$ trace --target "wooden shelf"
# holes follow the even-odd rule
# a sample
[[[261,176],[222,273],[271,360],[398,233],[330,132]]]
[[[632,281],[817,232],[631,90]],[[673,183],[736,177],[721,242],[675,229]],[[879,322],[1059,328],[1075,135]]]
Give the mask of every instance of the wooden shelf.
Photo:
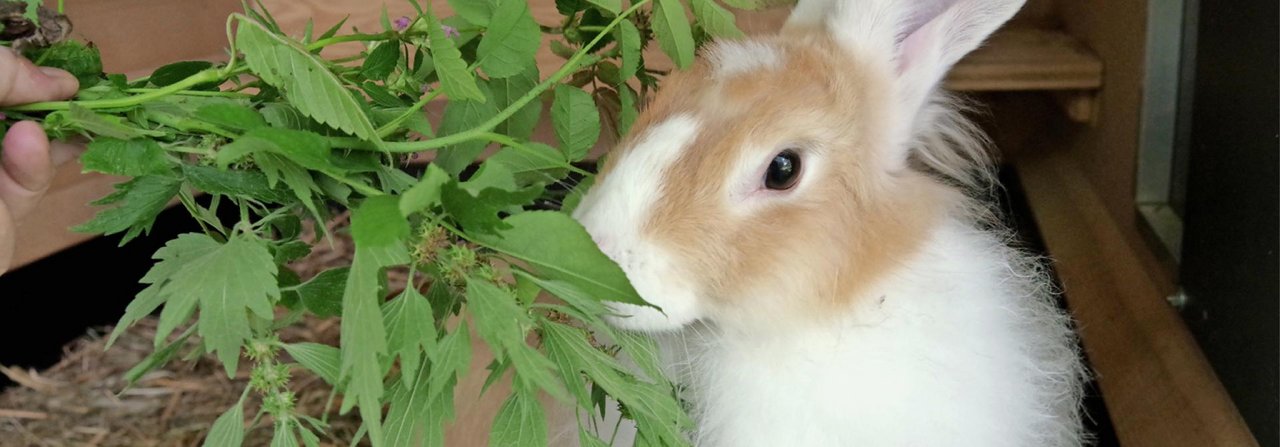
[[[985,45],[972,53],[955,66],[946,81],[947,88],[961,91],[1094,90],[1102,86],[1103,65],[1100,58],[1075,38],[1059,31],[1035,29],[1008,29],[995,34]]]

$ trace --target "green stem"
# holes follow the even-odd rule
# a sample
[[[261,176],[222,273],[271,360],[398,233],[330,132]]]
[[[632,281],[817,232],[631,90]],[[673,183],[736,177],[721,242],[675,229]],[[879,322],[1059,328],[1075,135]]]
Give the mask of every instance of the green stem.
[[[639,0],[603,28],[601,33],[580,49],[558,70],[494,117],[472,129],[458,133],[428,140],[405,142],[384,142],[381,147],[349,138],[329,138],[336,147],[364,150],[379,150],[394,153],[411,153],[440,148],[476,139],[485,138],[493,129],[559,81],[583,66],[591,65],[598,61],[599,57],[588,54],[587,49],[592,48],[620,23],[651,0]]]
[[[355,34],[336,36],[318,40],[311,43],[306,46],[307,51],[315,51],[336,44],[348,42],[374,41],[385,40],[396,36],[398,33],[389,32],[374,34]]]
[[[367,197],[386,195],[386,192],[362,183],[350,179],[340,175],[330,174],[326,172],[325,174],[337,181],[338,181],[351,187],[358,192],[359,192]]]
[[[403,113],[376,130],[377,134],[380,139],[388,136],[398,130],[399,126],[406,120],[417,113],[422,113],[422,108],[426,106],[429,102],[438,96],[443,90],[437,89],[419,100]]]
[[[171,95],[201,84],[220,81],[224,79],[220,69],[211,68],[196,73],[178,82],[147,93],[121,98],[76,102],[77,105],[89,109],[101,109],[124,108],[136,106],[151,100]],[[66,110],[70,108],[71,101],[57,101],[55,102],[41,102],[12,107],[6,110],[19,111],[51,111]]]
[[[562,164],[562,167],[575,173],[587,176],[592,176],[590,172],[580,169],[565,161],[548,157],[544,154],[525,145],[508,136],[491,132],[482,133],[483,137],[493,142],[510,147],[515,148],[532,156],[546,160]]]
[[[211,91],[190,90],[186,91],[182,91],[171,93],[175,95],[206,97],[224,97],[238,99],[247,99],[252,97],[252,95],[230,91]],[[155,88],[131,88],[124,91],[127,93],[135,93],[140,94],[153,93],[161,89]]]

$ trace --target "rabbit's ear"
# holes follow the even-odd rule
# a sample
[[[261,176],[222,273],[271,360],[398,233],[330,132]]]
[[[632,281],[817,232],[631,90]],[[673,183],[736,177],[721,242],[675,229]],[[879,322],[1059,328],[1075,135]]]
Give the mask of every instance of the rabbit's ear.
[[[1024,0],[799,0],[783,29],[822,28],[857,58],[873,58],[893,64],[899,90],[899,97],[908,113],[917,113],[949,69],[964,56],[978,47],[982,42],[1007,21],[1022,7]]]
[[[900,14],[898,29],[893,32],[896,52],[895,59],[901,95],[909,110],[918,110],[947,72],[963,57],[975,49],[994,32],[1015,15],[1025,0],[900,0],[892,2],[899,8],[906,8]]]

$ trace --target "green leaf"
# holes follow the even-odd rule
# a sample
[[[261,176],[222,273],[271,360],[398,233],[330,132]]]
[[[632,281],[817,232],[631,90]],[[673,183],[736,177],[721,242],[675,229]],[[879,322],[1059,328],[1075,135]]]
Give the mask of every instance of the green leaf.
[[[452,389],[456,382],[452,377],[452,371],[446,370],[437,376],[449,376],[445,392],[431,393],[430,386],[432,375],[429,368],[424,366],[418,370],[416,375],[409,376],[391,397],[386,423],[386,437],[388,445],[397,446],[420,446],[443,447],[444,423],[453,418],[453,394]]]
[[[381,425],[384,370],[380,358],[387,354],[386,334],[380,308],[383,268],[408,263],[409,257],[402,240],[409,232],[408,224],[398,210],[398,200],[390,195],[367,198],[352,215],[351,232],[356,245],[355,255],[343,294],[341,341],[341,377],[347,380],[347,397],[342,406],[343,413],[358,403],[361,416],[374,446],[384,445]]]
[[[346,284],[350,269],[346,266],[323,271],[299,286],[296,290],[300,297],[304,307],[316,315],[322,317],[328,317],[340,315],[342,310],[342,296],[343,286]]]
[[[330,38],[336,35],[336,33],[340,31],[342,27],[347,21],[350,17],[349,15],[344,17],[328,29],[319,36],[318,36],[317,40],[321,40]]]
[[[616,29],[618,34],[617,39],[619,43],[621,63],[619,73],[620,77],[623,82],[630,79],[635,75],[642,63],[642,41],[640,33],[637,27],[629,20],[623,20]]]
[[[164,348],[157,349],[132,368],[127,371],[124,375],[127,385],[131,387],[143,376],[153,370],[163,366],[169,362],[179,351],[186,343],[188,337],[184,336],[167,344]]]
[[[498,217],[498,213],[511,207],[526,204],[540,196],[543,190],[541,186],[537,185],[518,191],[508,191],[496,188],[486,188],[476,195],[454,182],[448,182],[442,188],[442,202],[446,211],[456,218],[468,235],[488,234],[509,227]]]
[[[242,445],[244,437],[244,417],[243,413],[242,402],[237,402],[234,406],[226,411],[216,419],[203,443],[203,447],[237,447]]]
[[[526,212],[509,217],[504,221],[512,227],[493,235],[474,235],[475,239],[499,251],[528,262],[539,270],[546,278],[565,281],[574,285],[596,299],[642,305],[648,305],[638,295],[627,279],[621,268],[602,253],[582,226],[566,214],[554,212]]]
[[[504,78],[516,75],[529,66],[536,54],[541,43],[541,31],[531,15],[527,1],[523,0],[500,0],[477,50],[478,64],[490,78]]]
[[[484,102],[474,101],[450,101],[445,107],[444,113],[439,130],[440,136],[446,136],[467,131],[487,121],[497,115],[499,111],[486,85],[483,94],[487,98]],[[488,142],[482,139],[476,139],[466,142],[449,146],[440,150],[434,163],[438,165],[455,178],[478,156],[483,152]]]
[[[600,130],[599,111],[590,95],[584,91],[567,85],[557,85],[555,92],[555,99],[552,109],[552,118],[556,136],[567,158],[575,161],[583,159],[595,144],[599,136]]]
[[[616,15],[622,11],[622,4],[621,0],[586,0],[606,11],[610,12],[612,15]]]
[[[564,167],[569,164],[561,152],[544,144],[531,142],[517,147],[505,147],[486,160],[485,164],[499,164],[505,166],[520,184],[526,185],[538,182],[552,182],[560,180],[569,171]]]
[[[368,79],[385,80],[394,70],[399,62],[401,55],[400,46],[398,41],[387,41],[381,43],[370,52],[364,61],[361,68],[361,74]]]
[[[213,67],[213,63],[206,61],[182,61],[162,66],[153,71],[147,82],[156,87],[164,87],[174,84],[200,72]],[[208,84],[197,86],[196,90],[206,90],[217,87],[217,83],[208,83]]]
[[[355,98],[329,69],[327,63],[314,54],[308,52],[297,42],[272,33],[266,27],[243,16],[237,16],[240,24],[236,38],[237,47],[245,54],[245,61],[264,82],[280,89],[289,102],[305,115],[321,123],[376,143],[380,141],[362,103]]]
[[[717,4],[713,0],[690,0],[691,8],[694,15],[706,31],[715,37],[724,38],[740,38],[744,36],[741,30],[736,26],[734,15]]]
[[[323,136],[307,131],[269,127],[261,127],[250,130],[233,142],[224,146],[217,155],[217,161],[221,166],[225,166],[245,155],[265,151],[281,155],[307,169],[336,174],[341,174],[345,171],[337,167],[333,162],[330,143]]]
[[[267,122],[260,113],[252,108],[243,105],[227,103],[215,103],[202,106],[195,111],[195,117],[201,120],[221,127],[239,131],[245,131],[266,126]]]
[[[404,217],[427,209],[441,203],[441,188],[451,178],[440,167],[430,163],[419,181],[401,196],[399,206],[400,212]]]
[[[531,62],[516,75],[500,79],[492,79],[489,84],[496,108],[502,110],[514,104],[536,86],[539,82],[539,73],[535,63]],[[496,127],[494,131],[518,139],[526,139],[532,136],[540,118],[543,107],[542,101],[535,100],[529,102]]]
[[[275,177],[281,178],[295,195],[318,221],[323,220],[313,199],[313,193],[321,190],[319,186],[307,170],[281,156],[273,154],[259,154],[254,158],[258,166],[268,178],[268,185],[275,188]]]
[[[453,40],[449,39],[435,16],[428,12],[426,16],[433,64],[439,76],[441,87],[450,100],[455,101],[471,100],[479,102],[486,102],[485,95],[476,84],[473,74],[468,68]]]
[[[163,132],[147,130],[128,123],[120,117],[98,113],[72,102],[66,112],[55,112],[46,117],[46,124],[58,127],[69,127],[82,130],[92,135],[126,140],[143,137],[161,137],[167,135]]]
[[[464,376],[468,371],[472,356],[469,326],[463,321],[452,331],[443,336],[435,349],[428,352],[432,367],[428,386],[429,398],[441,393],[452,394],[451,383]],[[419,371],[425,371],[425,367]]]
[[[436,342],[436,331],[434,325],[433,312],[427,299],[413,287],[407,287],[399,296],[383,304],[382,309],[383,319],[388,335],[387,344],[388,351],[392,356],[400,359],[402,379],[408,387],[416,374],[423,351],[433,349]]]
[[[691,29],[683,7],[678,0],[655,0],[652,22],[653,32],[658,41],[661,48],[680,69],[688,68],[693,62],[695,47]]]
[[[340,355],[338,348],[317,343],[303,342],[283,345],[284,350],[296,361],[302,366],[324,380],[331,385],[337,386],[339,377]]]
[[[83,172],[94,172],[137,177],[155,174],[160,175],[173,173],[173,166],[163,150],[154,140],[144,139],[122,140],[110,138],[100,138],[87,145],[87,150],[80,156],[80,161],[83,166]]]
[[[145,176],[115,185],[117,192],[93,204],[99,205],[118,204],[116,207],[99,212],[91,221],[73,228],[76,232],[111,234],[129,230],[122,244],[144,231],[148,231],[156,216],[163,211],[170,200],[177,194],[182,183],[180,179],[167,176]]]
[[[546,389],[554,395],[559,394],[560,389],[552,372],[555,365],[526,343],[527,332],[532,326],[532,320],[519,304],[513,292],[482,279],[467,278],[466,294],[478,333],[494,352],[496,358],[501,361],[510,360],[515,366],[521,386],[527,390]]]
[[[504,403],[495,418],[488,446],[495,447],[522,446],[539,447],[547,445],[547,419],[540,404],[534,396],[527,392],[515,392]]]
[[[623,85],[618,89],[620,104],[618,131],[620,137],[627,135],[639,114],[637,93],[628,85]]]
[[[357,246],[369,248],[392,246],[402,242],[409,234],[410,229],[407,221],[399,210],[399,200],[392,196],[377,196],[366,199],[355,212],[351,219],[351,234]]]
[[[186,262],[163,287],[162,293],[169,296],[180,295],[198,302],[200,309],[198,332],[201,336],[208,351],[215,352],[223,364],[228,376],[234,376],[242,344],[252,336],[246,310],[261,318],[272,319],[273,300],[281,298],[275,274],[277,270],[270,252],[263,241],[244,237],[233,237],[226,243],[204,255]]]
[[[471,23],[483,27],[489,27],[490,20],[497,6],[495,0],[449,0],[448,2],[457,14]]]
[[[241,170],[225,170],[210,166],[200,166],[183,164],[182,168],[186,180],[189,184],[197,189],[208,193],[221,194],[279,204],[288,203],[292,197],[287,192],[270,186],[266,175],[259,171]]]
[[[76,40],[68,39],[56,43],[49,47],[37,49],[26,55],[39,66],[59,68],[67,71],[77,78],[82,89],[92,87],[103,75],[103,68],[99,50],[95,47],[86,45]]]
[[[290,419],[278,420],[274,428],[274,433],[269,447],[298,447],[298,442],[293,431],[293,426],[297,423]]]

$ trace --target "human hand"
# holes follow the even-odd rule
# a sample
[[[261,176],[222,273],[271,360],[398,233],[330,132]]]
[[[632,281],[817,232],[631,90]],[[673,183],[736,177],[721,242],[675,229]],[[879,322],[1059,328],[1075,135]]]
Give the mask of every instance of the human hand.
[[[51,143],[38,123],[27,121],[13,124],[4,136],[0,151],[0,275],[10,267],[16,247],[16,228],[18,223],[36,207],[51,183],[57,166],[75,156],[79,150],[78,146],[57,142]],[[79,84],[75,77],[66,71],[45,67],[38,67],[9,48],[0,47],[0,107],[36,102],[66,99],[78,92]]]

